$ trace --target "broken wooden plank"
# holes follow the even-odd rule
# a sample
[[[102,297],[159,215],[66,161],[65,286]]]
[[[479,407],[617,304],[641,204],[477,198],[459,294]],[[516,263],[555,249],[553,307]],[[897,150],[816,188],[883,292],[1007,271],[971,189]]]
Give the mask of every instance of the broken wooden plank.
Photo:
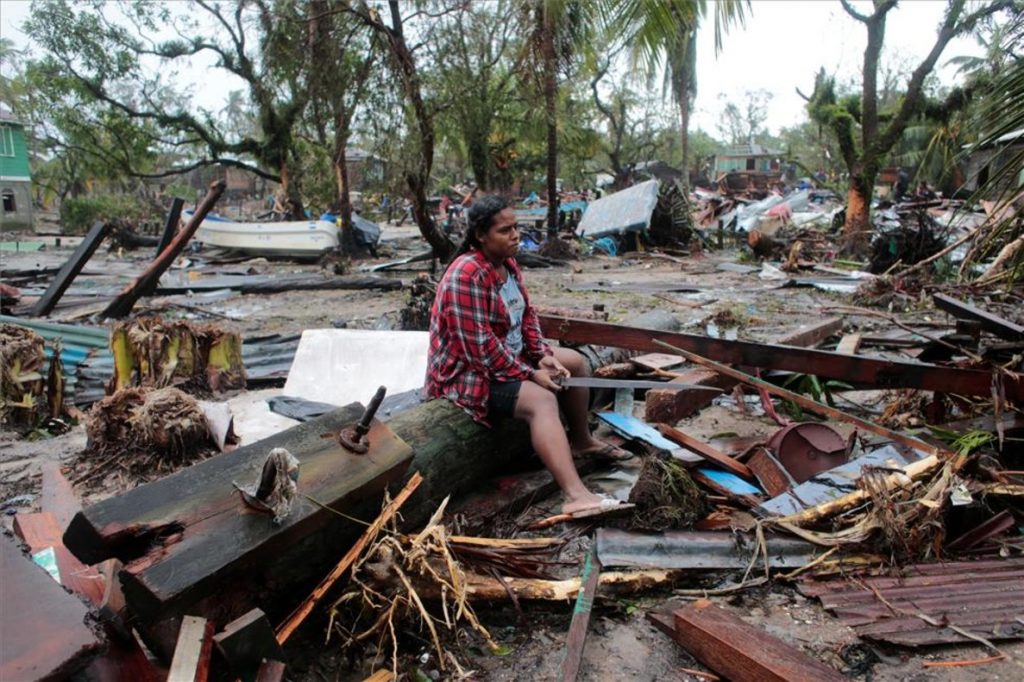
[[[29,316],[38,317],[48,315],[57,304],[67,289],[78,275],[104,239],[109,233],[111,228],[109,224],[103,221],[97,221],[92,227],[54,278],[50,285],[28,313]]]
[[[255,677],[264,659],[284,661],[284,653],[275,635],[273,627],[262,610],[256,607],[242,616],[227,624],[221,632],[214,635],[213,640],[215,646],[223,659],[229,666],[232,676],[248,680]]]
[[[793,402],[810,412],[855,425],[869,432],[877,434],[913,449],[932,455],[938,454],[941,450],[922,441],[891,430],[871,422],[843,412],[837,409],[749,375],[710,359],[682,349],[656,339],[653,343],[678,351],[692,362],[708,367],[733,378],[740,382],[766,391],[770,394]]]
[[[381,513],[326,577],[320,582],[310,595],[289,617],[276,631],[278,641],[283,644],[299,626],[331,587],[352,564],[368,544],[374,541],[381,530],[394,516],[423,480],[417,471],[398,495],[383,509]]]
[[[659,432],[672,441],[699,455],[704,459],[711,462],[724,469],[744,478],[752,480],[754,476],[750,469],[745,465],[737,461],[708,444],[666,424],[662,423],[656,426]]]
[[[1024,340],[1024,327],[1009,320],[943,294],[933,294],[933,300],[938,308],[947,312],[958,318],[976,321],[980,323],[983,329],[1001,338],[1011,341],[1019,341]]]
[[[832,317],[813,324],[802,326],[779,337],[776,342],[781,345],[796,346],[807,348],[815,347],[828,338],[838,333],[843,329],[844,317]]]
[[[126,599],[136,615],[149,619],[178,602],[188,602],[206,595],[233,572],[264,558],[268,558],[333,520],[334,514],[309,498],[341,511],[381,490],[388,483],[403,475],[412,458],[412,449],[380,422],[374,421],[366,438],[371,445],[370,453],[361,456],[345,450],[331,435],[357,421],[364,409],[354,403],[321,418],[307,422],[265,440],[201,462],[172,475],[91,506],[76,515],[64,536],[64,543],[84,561],[98,561],[114,555],[127,564],[121,574]],[[299,495],[289,516],[276,525],[269,516],[244,506],[232,482],[246,484],[257,479],[269,452],[276,447],[286,447],[300,462]]]
[[[674,423],[696,413],[713,402],[719,396],[708,391],[692,390],[650,389],[645,395],[645,409],[644,420],[653,423],[663,422]],[[692,368],[678,374],[668,383],[682,383],[721,388],[724,391],[731,390],[737,382],[716,372],[702,368]]]
[[[41,464],[42,478],[40,507],[41,511],[52,513],[61,532],[66,529],[72,519],[82,508],[81,502],[70,483],[61,471],[60,466],[56,461],[46,460]]]
[[[273,660],[267,660],[262,663],[253,682],[281,682],[284,678],[284,674],[286,667],[284,662]]]
[[[798,484],[775,457],[764,447],[756,447],[746,463],[758,481],[768,494],[773,498],[786,492]]]
[[[52,548],[59,575],[59,582],[94,605],[99,606],[102,602],[105,591],[105,585],[101,573],[94,567],[85,565],[66,549],[61,539],[61,529],[53,515],[48,512],[17,514],[14,521],[14,533],[25,542],[33,554]]]
[[[147,268],[132,284],[127,287],[106,307],[101,316],[105,318],[121,318],[127,316],[139,298],[155,290],[159,278],[171,265],[184,248],[206,216],[212,209],[226,188],[224,180],[215,180],[210,186],[206,195],[197,207],[192,217],[183,229],[179,231],[171,242],[151,263]]]
[[[581,589],[577,595],[570,625],[566,640],[566,653],[561,666],[562,682],[575,682],[579,672],[591,613],[595,595],[601,571],[601,564],[597,556],[596,547],[593,547],[586,557],[580,579],[581,583]]]
[[[704,665],[734,682],[841,682],[846,679],[838,672],[761,629],[747,623],[729,612],[715,606],[711,601],[703,599],[674,611],[670,621],[661,615],[656,619],[649,615],[649,619]]]
[[[102,648],[102,642],[85,623],[89,613],[85,604],[78,598],[68,593],[44,570],[23,554],[14,540],[8,537],[0,537],[0,573],[3,583],[0,617],[0,680],[64,679],[88,664],[90,660]]]
[[[864,338],[862,334],[858,333],[851,333],[843,336],[837,346],[836,351],[838,353],[848,355],[856,355]]]
[[[213,646],[213,634],[214,626],[212,622],[197,616],[185,616],[182,621],[177,644],[167,678],[169,682],[207,682]]]
[[[154,255],[154,257],[158,257],[172,240],[178,230],[184,202],[183,198],[175,197],[168,212],[164,227]]]
[[[574,320],[541,316],[540,320],[543,333],[548,338],[563,342],[607,345],[647,352],[665,350],[679,353],[681,349],[724,363],[797,372],[845,381],[854,386],[877,388],[914,388],[976,396],[990,396],[992,376],[990,371],[961,369],[918,363],[845,355],[827,351],[742,341],[734,341],[674,332],[666,332],[585,320]],[[1024,376],[1005,375],[1003,379],[1007,399],[1024,400]]]

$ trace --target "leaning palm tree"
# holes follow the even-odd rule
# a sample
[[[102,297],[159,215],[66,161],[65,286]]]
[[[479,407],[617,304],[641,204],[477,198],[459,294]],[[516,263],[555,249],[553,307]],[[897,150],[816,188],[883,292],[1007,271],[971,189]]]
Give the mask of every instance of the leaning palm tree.
[[[980,282],[993,282],[1005,279],[1015,283],[1024,278],[1024,149],[1008,152],[1009,157],[1002,159],[1000,166],[977,191],[976,197],[994,197],[993,210],[989,219],[976,233],[973,243],[961,267],[962,276],[972,271],[974,265],[993,256],[995,260],[980,277]],[[1024,61],[1014,60],[999,72],[993,79],[974,122],[984,132],[968,152],[989,147],[1024,136]],[[1024,11],[1014,15],[1003,36],[1006,51],[1011,53],[1024,47]]]

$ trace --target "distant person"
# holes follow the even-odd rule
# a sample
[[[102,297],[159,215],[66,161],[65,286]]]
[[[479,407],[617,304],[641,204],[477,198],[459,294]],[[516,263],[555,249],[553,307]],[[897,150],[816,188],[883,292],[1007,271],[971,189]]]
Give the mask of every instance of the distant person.
[[[909,176],[906,170],[901,168],[898,172],[896,181],[894,185],[894,194],[893,199],[897,202],[901,201],[906,194],[909,188]]]
[[[915,199],[922,200],[930,200],[936,198],[936,194],[929,186],[926,182],[922,180],[918,184],[914,195]]]

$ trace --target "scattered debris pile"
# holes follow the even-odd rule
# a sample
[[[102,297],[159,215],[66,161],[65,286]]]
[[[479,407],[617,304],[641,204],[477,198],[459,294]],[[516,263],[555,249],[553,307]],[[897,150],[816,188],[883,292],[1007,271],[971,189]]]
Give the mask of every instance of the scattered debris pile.
[[[43,370],[45,364],[44,341],[38,334],[26,328],[8,324],[0,324],[0,423],[9,423],[13,426],[34,425],[38,405],[45,391],[45,382]]]
[[[154,389],[128,387],[95,403],[86,421],[87,447],[79,459],[76,482],[100,478],[115,472],[134,481],[154,479],[206,458],[218,450],[206,418],[197,400],[177,388],[169,387]]]

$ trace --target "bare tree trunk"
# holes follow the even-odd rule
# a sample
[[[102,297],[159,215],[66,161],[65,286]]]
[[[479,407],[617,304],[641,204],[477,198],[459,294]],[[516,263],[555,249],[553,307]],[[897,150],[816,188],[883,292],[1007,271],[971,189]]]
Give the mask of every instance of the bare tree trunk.
[[[337,190],[338,205],[341,222],[341,251],[347,255],[352,256],[356,254],[357,248],[352,220],[353,212],[349,184],[346,152],[349,132],[345,130],[335,130],[335,151],[333,161]]]
[[[862,253],[866,249],[872,229],[870,218],[870,204],[873,193],[874,175],[861,174],[852,176],[849,184],[845,223],[843,229],[843,236],[844,240],[843,251],[852,254]]]
[[[543,12],[542,49],[544,66],[543,85],[547,131],[547,194],[548,206],[547,217],[549,238],[557,236],[559,225],[559,214],[557,182],[558,155],[557,140],[557,57],[555,53],[553,20],[546,11]]]

